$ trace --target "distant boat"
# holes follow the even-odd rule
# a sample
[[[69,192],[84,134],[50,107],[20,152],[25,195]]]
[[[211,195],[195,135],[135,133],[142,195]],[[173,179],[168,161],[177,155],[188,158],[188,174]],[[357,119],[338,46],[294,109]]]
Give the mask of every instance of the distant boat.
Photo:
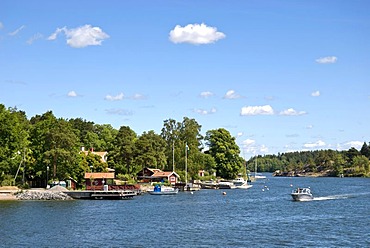
[[[218,188],[221,189],[235,189],[236,187],[233,182],[225,181],[220,181],[218,184]]]
[[[298,188],[292,191],[291,195],[294,201],[309,201],[313,200],[313,196],[311,191],[310,188]]]
[[[173,195],[177,194],[179,190],[177,188],[167,187],[168,186],[155,185],[154,189],[152,190],[146,191],[150,194],[153,195]]]
[[[256,156],[255,163],[255,168],[254,177],[256,180],[259,179],[266,179],[266,176],[265,176],[261,174],[257,173],[257,158]]]
[[[252,187],[254,185],[249,185],[246,179],[245,181],[244,178],[240,177],[238,178],[234,180],[233,179],[233,184],[235,185],[237,189],[248,189]]]

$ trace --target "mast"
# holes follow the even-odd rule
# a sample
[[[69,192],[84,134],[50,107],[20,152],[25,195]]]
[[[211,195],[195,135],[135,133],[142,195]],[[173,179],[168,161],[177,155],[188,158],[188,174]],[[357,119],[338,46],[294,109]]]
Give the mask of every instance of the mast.
[[[187,158],[188,146],[186,141],[185,152],[185,183],[187,186]]]
[[[175,171],[174,157],[174,142],[173,140],[172,153],[172,158],[173,172]]]

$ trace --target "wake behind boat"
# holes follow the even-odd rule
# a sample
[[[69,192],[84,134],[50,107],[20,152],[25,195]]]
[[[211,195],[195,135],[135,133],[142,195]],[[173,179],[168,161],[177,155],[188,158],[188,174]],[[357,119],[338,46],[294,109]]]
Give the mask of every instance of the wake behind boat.
[[[176,188],[169,187],[163,186],[162,186],[158,184],[157,186],[156,184],[153,190],[148,190],[147,192],[152,195],[172,195],[177,194],[179,190]]]
[[[310,188],[298,188],[294,190],[293,191],[291,194],[293,201],[309,201],[313,200],[313,196],[311,191]]]

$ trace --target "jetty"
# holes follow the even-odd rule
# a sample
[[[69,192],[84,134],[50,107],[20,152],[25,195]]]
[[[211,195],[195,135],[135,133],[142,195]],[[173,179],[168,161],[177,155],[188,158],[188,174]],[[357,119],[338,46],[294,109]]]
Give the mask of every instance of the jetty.
[[[120,190],[104,191],[106,190],[99,191],[89,190],[86,190],[82,191],[72,191],[64,192],[68,195],[74,199],[87,200],[119,200],[132,199],[133,197],[137,195],[137,193],[133,191],[129,190]]]

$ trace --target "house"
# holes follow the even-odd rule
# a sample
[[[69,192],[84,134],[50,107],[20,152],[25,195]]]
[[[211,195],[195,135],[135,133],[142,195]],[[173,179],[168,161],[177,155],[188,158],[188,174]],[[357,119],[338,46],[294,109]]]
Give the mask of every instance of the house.
[[[101,157],[101,162],[105,163],[107,162],[107,158],[108,152],[104,151],[100,152],[95,152],[93,148],[90,148],[88,152],[87,150],[86,152],[85,147],[81,147],[81,153],[83,153],[87,156],[89,152],[93,154],[97,155]]]
[[[86,189],[89,190],[103,190],[105,185],[113,185],[113,181],[115,177],[115,173],[110,172],[106,173],[105,172],[97,173],[92,173],[88,172],[90,173],[85,173],[84,180],[85,178],[86,185]]]
[[[180,177],[176,172],[172,171],[163,171],[159,169],[148,168],[144,168],[140,173],[139,171],[138,179],[142,179],[145,182],[159,182],[167,180],[167,181],[173,185],[175,185],[178,181]]]

